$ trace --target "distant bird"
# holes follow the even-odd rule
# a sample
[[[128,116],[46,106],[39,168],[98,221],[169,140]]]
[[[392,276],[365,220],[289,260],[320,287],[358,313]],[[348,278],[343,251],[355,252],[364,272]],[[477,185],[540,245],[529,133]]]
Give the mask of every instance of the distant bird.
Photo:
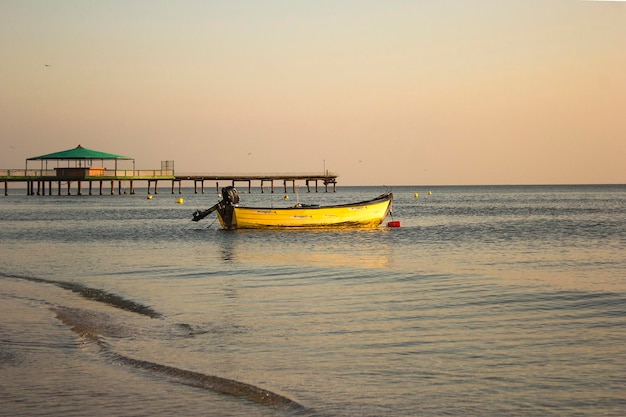
[[[51,65],[49,64],[44,64],[46,68],[47,67],[51,67]]]

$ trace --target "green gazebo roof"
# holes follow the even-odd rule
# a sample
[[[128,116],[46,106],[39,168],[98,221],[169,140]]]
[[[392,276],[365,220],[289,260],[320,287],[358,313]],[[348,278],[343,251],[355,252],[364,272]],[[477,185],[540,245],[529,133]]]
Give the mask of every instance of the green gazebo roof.
[[[133,158],[93,150],[82,147],[82,145],[78,145],[76,148],[49,154],[29,158],[26,160],[91,160],[95,159],[102,160],[133,160]]]

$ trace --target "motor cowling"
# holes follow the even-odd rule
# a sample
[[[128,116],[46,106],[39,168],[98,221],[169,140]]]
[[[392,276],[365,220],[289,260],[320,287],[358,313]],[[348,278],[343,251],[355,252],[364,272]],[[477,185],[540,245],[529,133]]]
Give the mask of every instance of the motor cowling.
[[[223,201],[225,204],[229,204],[234,205],[238,203],[240,198],[238,192],[235,187],[231,186],[226,187],[222,188],[221,192]]]

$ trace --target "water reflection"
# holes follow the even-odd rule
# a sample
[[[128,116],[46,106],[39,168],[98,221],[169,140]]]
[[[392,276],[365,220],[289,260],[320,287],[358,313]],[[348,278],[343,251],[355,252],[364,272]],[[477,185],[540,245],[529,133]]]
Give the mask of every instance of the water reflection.
[[[393,254],[388,230],[381,228],[372,230],[256,230],[216,231],[216,242],[219,246],[221,260],[226,264],[241,262],[267,263],[273,265],[297,265],[337,267],[382,268],[389,268],[392,262]]]
[[[218,243],[220,247],[221,259],[226,263],[231,263],[235,261],[234,245],[233,240],[232,233],[227,233],[229,232],[220,230],[216,232],[220,239],[218,239]]]

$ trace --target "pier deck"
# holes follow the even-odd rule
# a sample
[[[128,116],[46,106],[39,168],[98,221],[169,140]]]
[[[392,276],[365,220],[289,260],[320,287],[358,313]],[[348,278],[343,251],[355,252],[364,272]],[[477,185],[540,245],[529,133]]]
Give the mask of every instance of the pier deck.
[[[204,181],[215,181],[217,190],[219,191],[219,182],[229,182],[234,186],[238,183],[247,183],[248,191],[251,192],[252,182],[259,182],[261,189],[261,193],[265,192],[265,185],[268,184],[269,189],[272,194],[275,190],[275,181],[282,182],[285,193],[290,182],[294,193],[297,181],[304,181],[309,193],[311,190],[311,184],[315,184],[315,192],[318,192],[318,186],[320,182],[324,185],[326,193],[329,186],[333,186],[333,192],[336,191],[337,175],[332,173],[321,174],[309,173],[281,173],[279,174],[178,174],[176,175],[174,181],[194,181],[194,192],[198,193],[198,185],[200,185],[200,191],[204,194]]]
[[[147,192],[157,194],[159,181],[171,181],[171,194],[178,188],[178,193],[182,194],[183,182],[193,182],[194,193],[205,193],[205,181],[215,182],[216,191],[219,191],[220,185],[226,182],[234,186],[238,183],[246,183],[249,193],[254,182],[260,183],[261,192],[265,192],[265,186],[271,192],[275,192],[275,182],[281,182],[286,193],[289,184],[295,193],[297,181],[304,182],[309,193],[312,185],[318,193],[319,183],[323,184],[327,193],[330,185],[336,192],[337,174],[327,172],[326,174],[310,173],[243,174],[224,174],[202,173],[175,174],[173,170],[116,170],[85,168],[56,169],[52,170],[18,170],[0,170],[0,182],[4,183],[4,195],[8,196],[8,183],[26,183],[26,195],[53,195],[53,187],[58,195],[62,195],[62,188],[66,188],[66,194],[71,196],[73,191],[78,195],[83,195],[83,184],[87,185],[87,195],[93,195],[96,191],[100,196],[105,193],[105,184],[111,186],[106,188],[111,194],[115,194],[116,188],[118,194],[135,194],[135,186],[137,182],[145,182],[147,186]]]

